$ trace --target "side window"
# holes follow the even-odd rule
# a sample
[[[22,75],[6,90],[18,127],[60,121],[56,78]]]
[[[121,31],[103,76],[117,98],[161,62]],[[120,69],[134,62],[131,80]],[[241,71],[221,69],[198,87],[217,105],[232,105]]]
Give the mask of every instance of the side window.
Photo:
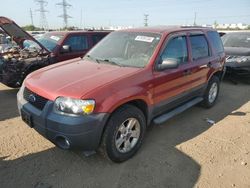
[[[75,52],[80,51],[87,49],[88,49],[88,45],[87,36],[83,35],[78,35],[80,36],[70,36],[66,41],[64,44],[65,45],[69,45],[71,49],[71,51]]]
[[[101,39],[105,37],[105,35],[92,35],[92,37],[93,45],[97,44]]]
[[[209,56],[209,49],[207,41],[204,35],[202,34],[200,35],[194,35],[190,36],[191,45],[192,53],[193,60],[194,60],[207,57]]]
[[[174,38],[169,41],[161,56],[161,59],[176,59],[179,64],[187,62],[188,57],[187,44],[186,37],[184,36],[179,36]]]
[[[216,53],[220,53],[224,51],[223,45],[219,34],[215,31],[208,31],[207,35],[209,40],[211,43],[211,44],[215,50]]]

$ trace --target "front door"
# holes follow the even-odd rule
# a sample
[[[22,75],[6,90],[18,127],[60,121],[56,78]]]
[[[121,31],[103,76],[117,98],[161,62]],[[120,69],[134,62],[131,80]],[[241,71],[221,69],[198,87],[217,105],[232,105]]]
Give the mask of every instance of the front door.
[[[178,62],[178,67],[169,69],[161,70],[154,70],[154,94],[153,98],[155,106],[154,107],[153,114],[156,115],[163,113],[163,112],[172,108],[182,102],[187,94],[190,87],[190,78],[191,74],[190,65],[190,59],[188,53],[187,37],[185,33],[179,33],[181,34],[176,34],[169,37],[168,38],[164,46],[156,63],[160,64],[165,60],[169,59],[174,60]]]
[[[69,51],[69,52],[64,53],[60,53],[60,55],[58,57],[58,61],[62,61],[66,60],[71,59],[85,55],[89,49],[88,36],[89,35],[69,35],[65,40],[62,45],[68,45],[70,50]]]

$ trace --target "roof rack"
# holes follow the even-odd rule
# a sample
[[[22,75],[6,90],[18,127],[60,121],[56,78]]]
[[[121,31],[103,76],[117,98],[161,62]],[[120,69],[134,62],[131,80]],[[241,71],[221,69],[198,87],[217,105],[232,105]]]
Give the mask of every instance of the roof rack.
[[[211,28],[211,27],[197,26],[188,26],[182,25],[181,28]]]

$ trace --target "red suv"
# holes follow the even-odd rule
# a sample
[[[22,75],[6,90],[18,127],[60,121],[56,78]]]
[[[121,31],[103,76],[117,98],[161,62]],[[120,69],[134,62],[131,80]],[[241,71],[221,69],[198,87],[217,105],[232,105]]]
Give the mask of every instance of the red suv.
[[[73,60],[46,67],[31,74],[27,77],[18,94],[18,107],[23,120],[45,137],[61,148],[66,149],[80,149],[86,151],[91,151],[99,149],[114,162],[121,162],[127,160],[135,154],[142,144],[147,126],[151,124],[160,124],[177,114],[198,103],[202,103],[206,107],[211,107],[215,104],[219,91],[219,87],[224,71],[225,52],[219,34],[211,28],[193,27],[150,27],[112,32],[99,43],[81,60]]]
[[[20,87],[25,77],[30,73],[40,68],[62,61],[78,57],[84,56],[87,52],[90,49],[111,31],[79,31],[57,32],[49,32],[42,35],[34,38],[26,32],[19,27],[16,23],[9,19],[4,17],[0,17],[0,34],[2,30],[3,31],[8,34],[11,38],[16,44],[11,46],[2,53],[0,53],[0,82],[1,82],[10,87]]]

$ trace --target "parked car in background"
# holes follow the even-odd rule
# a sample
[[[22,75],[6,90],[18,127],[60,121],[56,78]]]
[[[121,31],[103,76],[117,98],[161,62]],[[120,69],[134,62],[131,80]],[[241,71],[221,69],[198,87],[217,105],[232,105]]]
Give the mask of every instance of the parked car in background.
[[[226,56],[226,64],[225,62],[226,70],[226,74],[232,79],[234,79],[238,77],[244,78],[249,81],[250,77],[250,32],[234,32],[230,33],[226,33],[223,37],[222,35],[222,40],[224,45]]]
[[[215,104],[219,91],[220,81],[222,77],[225,54],[219,34],[211,28],[194,27],[149,27],[112,32],[99,43],[82,59],[71,60],[55,65],[46,67],[34,72],[27,77],[18,93],[18,108],[24,122],[61,148],[66,149],[79,149],[87,151],[91,151],[99,149],[114,162],[122,162],[133,156],[139,149],[143,141],[146,129],[151,123],[160,124],[177,114],[200,102],[206,107],[211,107]]]
[[[12,46],[11,42],[10,37],[6,36],[3,31],[2,33],[0,29],[0,53],[3,53],[5,49],[11,47]]]
[[[98,42],[110,32],[104,31],[79,31],[57,32],[50,32],[40,35],[35,38],[23,30],[13,21],[9,19],[4,17],[0,17],[0,26],[2,30],[6,33],[15,41],[18,46],[12,46],[4,51],[0,56],[0,81],[6,85],[13,88],[20,87],[25,77],[30,73],[38,69],[55,63],[74,58],[84,56],[87,52],[90,49]]]

